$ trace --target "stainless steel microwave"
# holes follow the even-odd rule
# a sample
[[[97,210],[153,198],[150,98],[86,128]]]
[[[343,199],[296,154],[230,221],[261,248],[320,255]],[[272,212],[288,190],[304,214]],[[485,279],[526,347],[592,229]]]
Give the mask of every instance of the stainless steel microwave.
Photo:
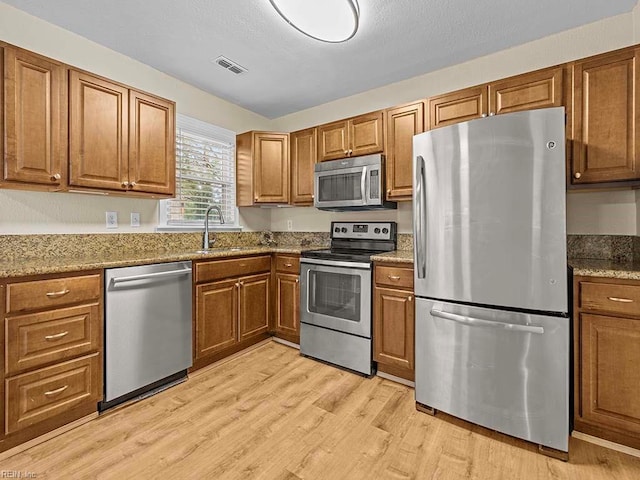
[[[321,162],[315,165],[314,184],[314,206],[319,209],[337,211],[388,209],[396,209],[397,203],[384,201],[385,189],[385,160],[382,154],[370,155],[330,161]]]

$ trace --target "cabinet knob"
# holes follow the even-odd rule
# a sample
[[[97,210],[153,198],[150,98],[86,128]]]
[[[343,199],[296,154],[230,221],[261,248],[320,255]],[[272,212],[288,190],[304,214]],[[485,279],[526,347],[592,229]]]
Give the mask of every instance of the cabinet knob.
[[[353,151],[351,148],[349,151],[349,155],[350,155],[354,152]]]
[[[128,182],[124,182],[123,180],[122,184],[122,188],[126,188],[124,189],[128,188],[128,184],[129,186]]]
[[[482,116],[480,117],[484,118],[488,115],[485,113],[484,113],[480,115]]]
[[[299,283],[299,278],[296,278],[296,279],[295,283]]]
[[[58,173],[55,174],[51,176],[51,181],[57,181],[61,179],[61,175]]]
[[[132,182],[129,184],[129,188],[134,188],[136,186],[136,182]]]
[[[408,298],[408,301],[411,302],[413,301],[413,296],[410,295]]]
[[[581,172],[577,172],[574,174],[574,178],[579,179],[580,179],[582,175]]]
[[[254,199],[255,202],[258,202],[258,198],[257,195]]]
[[[391,189],[387,189],[387,195],[388,197],[391,193]]]
[[[241,280],[239,283],[240,286],[243,286],[244,284],[243,280],[242,282]]]
[[[345,150],[344,153],[346,155],[350,154],[349,153],[349,150]]]
[[[490,112],[489,115],[489,116],[493,116],[496,114],[494,112]]]
[[[240,283],[238,281],[237,283],[236,281],[235,286],[239,288],[240,287]]]

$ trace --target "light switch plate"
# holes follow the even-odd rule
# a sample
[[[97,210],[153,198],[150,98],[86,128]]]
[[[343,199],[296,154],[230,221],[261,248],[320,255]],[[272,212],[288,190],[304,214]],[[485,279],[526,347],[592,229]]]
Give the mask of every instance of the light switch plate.
[[[133,227],[140,227],[140,213],[136,212],[131,212],[130,217],[130,226]]]
[[[119,228],[118,227],[118,219],[117,212],[110,211],[106,211],[106,228],[111,229]]]

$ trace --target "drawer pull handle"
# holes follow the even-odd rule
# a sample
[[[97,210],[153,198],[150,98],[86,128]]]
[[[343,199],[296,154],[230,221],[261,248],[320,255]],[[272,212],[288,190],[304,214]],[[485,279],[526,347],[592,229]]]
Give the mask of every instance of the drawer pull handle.
[[[293,266],[292,263],[285,263],[284,266],[287,267],[291,267]]]
[[[64,337],[70,333],[67,331],[65,331],[60,333],[52,335],[48,335],[44,337],[47,341],[56,340],[60,339]]]
[[[66,390],[69,386],[70,385],[65,385],[57,389],[45,392],[44,391],[44,395],[48,397],[57,395],[57,394],[61,393]]]
[[[397,275],[388,275],[388,277],[390,280],[394,280],[395,281],[400,279],[401,277]]]
[[[617,297],[608,297],[608,299],[615,302],[624,303],[633,303],[634,301],[633,299]]]
[[[239,266],[242,267],[246,267],[246,263],[240,263]]]
[[[70,291],[69,289],[65,289],[57,292],[50,292],[46,293],[46,296],[50,298],[58,298],[63,296],[69,293]]]

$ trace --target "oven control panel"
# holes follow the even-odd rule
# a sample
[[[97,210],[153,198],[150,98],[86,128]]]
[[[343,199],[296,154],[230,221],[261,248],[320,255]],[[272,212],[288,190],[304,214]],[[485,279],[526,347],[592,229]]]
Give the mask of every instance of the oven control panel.
[[[395,239],[396,233],[396,226],[395,222],[332,222],[331,229],[331,238],[338,239],[360,239],[383,240],[391,240]]]

